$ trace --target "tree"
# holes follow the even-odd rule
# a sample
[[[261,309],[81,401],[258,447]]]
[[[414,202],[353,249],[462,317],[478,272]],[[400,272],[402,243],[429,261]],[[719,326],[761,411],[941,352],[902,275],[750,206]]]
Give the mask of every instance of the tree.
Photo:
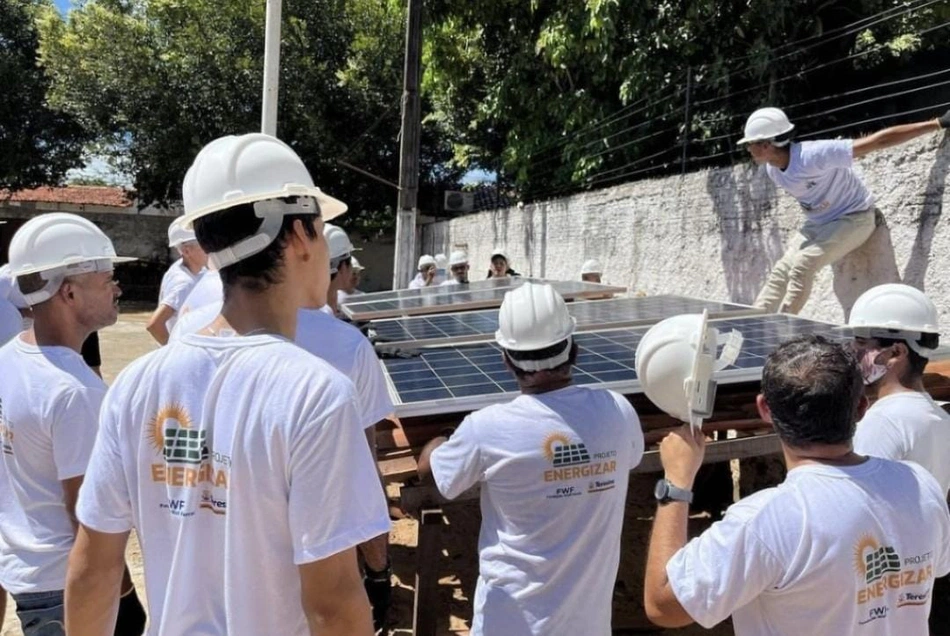
[[[201,146],[218,136],[259,130],[265,2],[234,0],[91,0],[71,11],[66,19],[49,10],[40,21],[42,58],[53,78],[50,101],[79,118],[96,136],[98,148],[120,171],[132,175],[140,201],[165,203],[179,199],[182,177]],[[340,158],[383,178],[393,179],[397,175],[402,11],[397,0],[284,0],[278,134],[301,155],[319,186],[347,202],[354,213],[343,222],[373,231],[395,222],[380,212],[397,197],[393,189],[339,164]],[[430,127],[422,182],[431,183],[447,179],[439,167],[448,157],[448,150],[441,151]]]
[[[425,88],[434,105],[434,115],[455,149],[454,160],[461,165],[500,171],[501,180],[516,184],[525,198],[536,198],[679,170],[683,139],[688,138],[689,170],[735,159],[735,142],[746,114],[766,103],[796,105],[792,115],[806,120],[809,131],[845,125],[838,134],[856,132],[847,123],[896,112],[894,100],[882,100],[821,115],[821,111],[850,103],[843,92],[944,67],[949,48],[944,27],[950,16],[950,4],[927,2],[904,3],[893,0],[715,0],[643,2],[628,0],[430,0],[427,25]],[[686,118],[687,73],[691,75],[691,108]],[[886,91],[864,93],[865,98],[887,96]],[[932,92],[928,104],[944,101]]]
[[[87,138],[83,128],[69,115],[48,105],[46,99],[49,81],[37,60],[38,36],[34,23],[36,12],[50,5],[40,0],[0,0],[0,83],[4,88],[0,97],[0,189],[10,191],[61,182],[68,170],[82,165],[83,145]]]

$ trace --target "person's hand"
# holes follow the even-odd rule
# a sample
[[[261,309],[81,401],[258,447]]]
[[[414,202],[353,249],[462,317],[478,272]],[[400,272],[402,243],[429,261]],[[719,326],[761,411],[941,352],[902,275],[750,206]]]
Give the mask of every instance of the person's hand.
[[[950,128],[950,109],[945,114],[938,118],[938,122],[943,130],[944,129]]]
[[[659,449],[661,463],[665,472],[665,476],[674,486],[688,490],[692,489],[694,480],[703,460],[705,449],[705,437],[701,430],[692,428],[688,423],[684,426],[670,433],[660,442]]]
[[[430,285],[434,280],[436,273],[436,267],[430,267],[425,270],[424,276],[426,285]]]

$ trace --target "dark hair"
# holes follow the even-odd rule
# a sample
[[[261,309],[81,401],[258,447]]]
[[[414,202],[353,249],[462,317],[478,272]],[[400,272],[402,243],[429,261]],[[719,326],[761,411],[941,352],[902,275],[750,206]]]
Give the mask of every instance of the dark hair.
[[[860,401],[863,395],[863,381],[857,360],[847,349],[820,336],[810,335],[792,339],[779,346],[767,359],[763,372],[761,390],[772,416],[774,428],[782,441],[791,447],[804,448],[817,444],[839,444],[849,442],[854,434]]]
[[[319,214],[293,214],[284,216],[278,237],[262,251],[221,269],[220,274],[226,298],[229,287],[236,286],[259,292],[282,281],[279,271],[283,261],[283,252],[296,220],[301,220],[308,237],[314,238],[318,235],[314,224]],[[255,215],[253,204],[241,204],[197,219],[193,224],[199,245],[209,254],[223,250],[256,233],[264,220]],[[292,203],[296,198],[288,198],[283,200]]]
[[[335,269],[338,271],[333,271],[330,276],[330,281],[335,280],[339,272],[339,268],[344,265],[352,266],[352,255],[346,255],[348,256],[339,259],[335,261],[331,259],[330,267],[331,265],[331,269]]]
[[[907,345],[909,366],[908,373],[909,377],[901,380],[915,380],[922,376],[929,360],[915,351]],[[939,334],[928,333],[923,335],[916,341],[921,347],[932,349],[936,349],[939,344]],[[897,343],[907,344],[907,340],[898,338],[893,339],[883,338],[874,338],[883,348],[889,347]]]
[[[570,342],[571,350],[567,361],[555,368],[543,370],[549,373],[558,374],[569,370],[575,364],[578,350],[576,342],[571,339],[566,339],[553,345],[538,350],[520,351],[505,349],[504,353],[512,363],[515,375],[520,378],[537,372],[527,371],[517,366],[514,362],[544,360],[552,358],[564,352]]]

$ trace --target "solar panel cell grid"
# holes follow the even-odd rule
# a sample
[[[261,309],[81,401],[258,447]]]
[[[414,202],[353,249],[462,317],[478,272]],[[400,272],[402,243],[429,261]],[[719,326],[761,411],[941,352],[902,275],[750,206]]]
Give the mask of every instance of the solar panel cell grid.
[[[505,400],[504,394],[517,392],[517,384],[503,362],[500,348],[492,342],[473,345],[425,350],[417,357],[384,360],[385,367],[397,399],[397,414],[419,414],[454,411],[465,405],[452,403],[467,398],[488,398],[485,403]],[[579,350],[574,372],[574,382],[583,385],[606,385],[617,390],[629,392],[639,391],[635,369],[635,355],[637,344],[650,326],[575,334]],[[742,381],[757,377],[766,358],[779,343],[795,335],[818,333],[834,338],[840,335],[831,325],[785,315],[766,315],[713,321],[713,325],[724,331],[736,328],[745,336],[742,351],[733,366],[720,373],[720,381]],[[440,400],[449,402],[428,407],[424,403]]]
[[[569,303],[569,310],[581,331],[610,325],[641,324],[656,322],[668,316],[684,313],[700,313],[706,308],[712,316],[734,314],[751,314],[760,312],[748,306],[669,295],[616,299]],[[375,333],[377,342],[384,342],[404,344],[414,343],[418,346],[427,346],[449,340],[460,342],[490,339],[497,328],[498,309],[480,311],[431,315],[406,318],[373,321],[370,326]]]

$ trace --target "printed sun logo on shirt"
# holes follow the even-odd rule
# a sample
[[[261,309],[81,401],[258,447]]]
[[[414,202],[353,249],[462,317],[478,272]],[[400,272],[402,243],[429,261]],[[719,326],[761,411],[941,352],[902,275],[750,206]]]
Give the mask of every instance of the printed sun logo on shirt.
[[[902,559],[894,547],[884,545],[868,533],[859,538],[854,547],[854,567],[860,580],[856,601],[858,606],[866,607],[867,613],[859,623],[863,624],[887,617],[890,613],[903,607],[926,605],[930,594],[930,584],[933,578],[932,552]],[[896,597],[891,592],[900,590]]]
[[[572,439],[564,433],[552,433],[545,438],[542,444],[542,453],[554,468],[544,470],[543,481],[547,483],[554,482],[567,482],[579,479],[588,479],[587,489],[578,484],[558,484],[553,493],[548,495],[548,499],[557,499],[610,490],[615,486],[614,480],[606,476],[610,475],[616,471],[616,451],[591,453],[582,441]]]
[[[210,452],[207,443],[207,431],[195,428],[192,419],[183,405],[174,403],[161,408],[146,426],[146,435],[152,448],[163,457],[164,462],[151,464],[152,482],[165,484],[169,491],[168,503],[161,506],[176,516],[190,516],[194,514],[194,507],[210,511],[216,514],[225,514],[227,506],[225,493],[228,487],[230,457]],[[201,488],[200,499],[196,501],[195,490]]]

